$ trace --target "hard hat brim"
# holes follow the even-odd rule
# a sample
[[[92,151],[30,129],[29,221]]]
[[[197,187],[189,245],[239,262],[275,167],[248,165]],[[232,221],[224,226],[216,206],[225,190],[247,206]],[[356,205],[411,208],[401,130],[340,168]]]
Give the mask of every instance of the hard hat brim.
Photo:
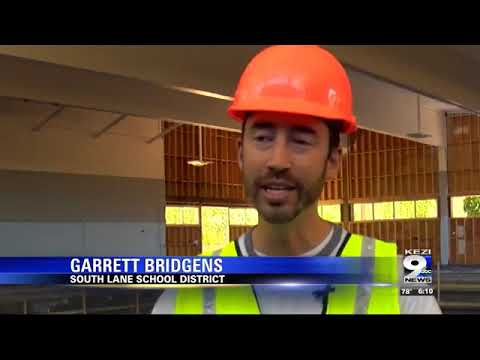
[[[283,99],[269,98],[268,100],[262,99],[261,103],[252,101],[253,102],[243,101],[242,102],[241,106],[234,103],[228,108],[227,113],[235,120],[240,122],[244,121],[247,113],[258,112],[275,112],[318,117],[326,120],[337,121],[343,123],[343,126],[341,132],[348,135],[354,133],[357,129],[356,123],[357,123],[355,115],[347,115],[334,111],[332,108],[299,99]]]

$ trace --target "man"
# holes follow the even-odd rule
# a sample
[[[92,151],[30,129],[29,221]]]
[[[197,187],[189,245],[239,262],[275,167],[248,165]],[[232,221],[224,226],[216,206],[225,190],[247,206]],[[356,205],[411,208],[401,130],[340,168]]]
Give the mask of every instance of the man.
[[[336,177],[341,161],[341,153],[339,147],[340,133],[350,134],[356,131],[356,119],[352,112],[352,98],[350,82],[343,67],[331,54],[317,46],[274,46],[264,50],[251,61],[240,79],[233,103],[228,111],[233,118],[242,123],[242,136],[238,146],[239,162],[247,195],[259,212],[259,225],[213,255],[224,256],[360,256],[397,258],[397,249],[395,244],[350,234],[340,227],[323,220],[317,215],[317,203],[326,180]],[[277,314],[281,313],[336,314],[374,314],[441,313],[434,297],[400,297],[398,286],[339,285],[332,288],[308,286],[289,288],[270,286],[257,286],[230,288],[166,290],[154,307],[153,313],[202,314]],[[384,270],[391,275],[394,283],[402,280],[401,260]]]

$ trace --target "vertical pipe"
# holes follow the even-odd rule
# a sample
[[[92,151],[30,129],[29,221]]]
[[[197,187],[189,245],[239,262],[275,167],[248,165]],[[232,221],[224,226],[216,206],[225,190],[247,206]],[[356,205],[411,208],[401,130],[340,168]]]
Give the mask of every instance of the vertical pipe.
[[[202,161],[203,161],[203,152],[202,135],[202,128],[203,127],[199,126],[199,160]]]
[[[439,148],[439,173],[438,171],[440,201],[439,205],[440,211],[440,245],[441,265],[447,265],[449,260],[450,225],[449,212],[449,206],[448,195],[449,191],[448,186],[448,174],[447,169],[446,148]]]

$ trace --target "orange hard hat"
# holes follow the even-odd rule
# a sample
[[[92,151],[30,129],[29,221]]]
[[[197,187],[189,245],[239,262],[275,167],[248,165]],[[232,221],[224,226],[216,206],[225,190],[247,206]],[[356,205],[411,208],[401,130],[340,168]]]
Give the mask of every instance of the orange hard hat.
[[[253,112],[275,112],[314,116],[327,120],[339,121],[343,124],[341,131],[348,134],[355,132],[357,127],[356,118],[352,112],[352,94],[350,82],[345,70],[338,60],[327,51],[316,45],[278,45],[266,48],[254,57],[246,68],[241,77],[232,103],[228,110],[228,114],[233,118],[239,121],[244,121],[247,114]]]

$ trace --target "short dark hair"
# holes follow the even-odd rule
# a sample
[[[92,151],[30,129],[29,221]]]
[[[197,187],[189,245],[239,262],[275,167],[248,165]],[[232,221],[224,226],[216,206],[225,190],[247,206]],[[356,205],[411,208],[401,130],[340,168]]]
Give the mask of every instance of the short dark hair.
[[[329,129],[329,156],[331,155],[333,151],[339,147],[340,143],[340,133],[343,126],[342,122],[340,121],[327,121],[326,124]],[[246,124],[248,117],[246,117],[244,121],[242,123],[242,133],[241,131],[242,140],[244,135]]]

